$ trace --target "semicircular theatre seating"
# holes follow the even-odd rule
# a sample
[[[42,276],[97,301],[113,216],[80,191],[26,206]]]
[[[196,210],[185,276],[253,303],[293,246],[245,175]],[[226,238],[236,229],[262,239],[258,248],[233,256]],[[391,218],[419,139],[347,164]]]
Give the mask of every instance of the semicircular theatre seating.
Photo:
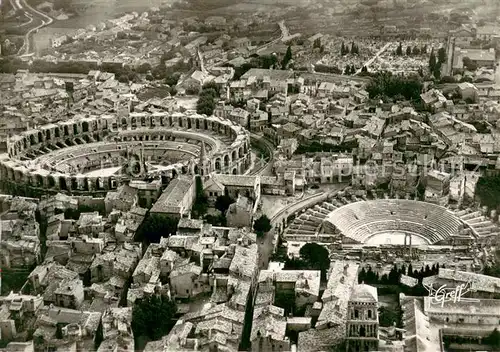
[[[330,224],[329,228],[337,230],[354,241],[362,243],[375,233],[397,231],[416,232],[428,239],[430,243],[436,243],[447,239],[460,233],[463,227],[462,221],[446,208],[428,203],[410,200],[389,200],[376,200],[356,202],[342,207],[330,213],[325,221]]]
[[[345,197],[334,198],[314,205],[305,210],[290,223],[285,230],[284,236],[287,240],[300,241],[307,241],[311,242],[317,240],[320,228],[327,216],[333,211],[344,205],[348,204],[352,201],[358,201],[363,198],[358,198],[352,195],[351,200]]]
[[[454,214],[458,217],[470,227],[479,238],[490,237],[496,238],[500,233],[499,227],[495,224],[487,217],[483,216],[480,211],[474,211],[469,208],[457,212]]]

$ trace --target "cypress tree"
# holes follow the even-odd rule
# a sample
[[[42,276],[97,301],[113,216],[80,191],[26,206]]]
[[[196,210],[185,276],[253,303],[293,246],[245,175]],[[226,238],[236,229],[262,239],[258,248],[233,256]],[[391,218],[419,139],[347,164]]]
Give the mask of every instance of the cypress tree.
[[[434,51],[432,48],[429,61],[429,69],[432,74],[435,70],[436,64],[436,57],[434,53]]]

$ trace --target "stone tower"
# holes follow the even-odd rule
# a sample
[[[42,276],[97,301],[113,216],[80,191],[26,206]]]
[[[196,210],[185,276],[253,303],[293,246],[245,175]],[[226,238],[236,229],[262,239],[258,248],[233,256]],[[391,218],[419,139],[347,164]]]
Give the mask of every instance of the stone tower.
[[[376,288],[365,284],[355,285],[352,290],[348,305],[346,333],[346,352],[365,352],[378,350],[379,325],[378,314],[378,296]]]

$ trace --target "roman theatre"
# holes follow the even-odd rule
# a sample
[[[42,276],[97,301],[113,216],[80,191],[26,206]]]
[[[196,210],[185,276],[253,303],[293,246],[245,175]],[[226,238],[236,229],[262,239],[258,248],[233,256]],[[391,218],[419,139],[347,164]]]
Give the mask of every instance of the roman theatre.
[[[33,196],[42,193],[64,192],[70,194],[82,195],[103,194],[118,187],[124,180],[162,178],[166,182],[180,173],[206,175],[210,173],[243,174],[251,166],[250,135],[246,130],[228,120],[213,116],[160,113],[131,113],[126,117],[107,115],[77,119],[41,126],[10,138],[7,143],[8,153],[0,154],[0,182],[3,189],[21,195]]]
[[[490,242],[498,233],[498,227],[488,219],[480,212],[468,209],[455,211],[436,204],[414,200],[404,199],[371,199],[354,195],[347,192],[340,192],[334,196],[299,211],[289,217],[282,237],[287,241],[298,242],[341,243],[348,246],[379,246],[383,245],[404,246],[453,245],[468,245],[475,242]]]

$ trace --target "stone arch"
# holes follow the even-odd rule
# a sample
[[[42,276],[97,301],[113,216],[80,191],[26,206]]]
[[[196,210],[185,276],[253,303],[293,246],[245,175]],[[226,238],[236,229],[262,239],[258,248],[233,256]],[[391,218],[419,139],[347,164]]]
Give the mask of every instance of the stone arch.
[[[168,125],[170,128],[173,124],[173,120],[172,116],[169,115],[168,118]]]
[[[152,116],[150,118],[150,127],[154,128],[155,126],[156,128],[156,117]]]
[[[236,150],[233,150],[231,156],[232,154],[232,161],[238,160],[237,159],[237,155]]]
[[[35,177],[36,181],[36,186],[39,187],[43,187],[44,185],[43,177],[40,175],[38,173]]]
[[[101,190],[103,188],[102,185],[101,179],[98,177],[96,177],[94,181],[95,181],[95,189],[97,190]]]
[[[197,119],[196,117],[195,122],[196,129],[200,129],[200,121],[198,117]]]
[[[64,125],[64,135],[67,136],[69,135],[69,129],[67,125]]]
[[[204,129],[207,130],[208,128],[208,121],[205,119],[203,119],[204,125]]]
[[[216,171],[220,171],[221,169],[221,160],[220,158],[216,158],[215,163],[215,169]]]
[[[78,188],[78,182],[77,178],[73,177],[72,177],[70,181],[70,185],[72,190],[77,190]]]
[[[179,127],[181,127],[182,129],[183,125],[183,122],[181,117],[178,118],[178,123]]]
[[[82,183],[82,190],[84,191],[88,191],[89,189],[88,179],[87,178],[83,178]]]
[[[47,178],[48,188],[53,188],[57,185],[56,184],[55,180],[53,176],[49,175]]]
[[[145,116],[142,116],[141,119],[141,127],[146,127],[146,120]]]
[[[41,131],[38,131],[38,143],[42,143],[43,141],[43,135]]]
[[[235,168],[237,167],[233,168],[232,173],[233,175],[237,175],[237,168]]]
[[[47,129],[45,133],[46,135],[46,140],[49,141],[51,140],[51,133],[50,129]]]
[[[247,154],[248,152],[248,147],[247,143],[244,143],[244,153]]]
[[[229,166],[229,157],[230,156],[226,155],[224,157],[224,166],[227,167]]]
[[[193,169],[195,175],[196,175],[200,174],[200,167],[199,169],[198,165],[195,165]]]
[[[60,177],[59,180],[59,188],[64,191],[67,191],[68,189],[67,185],[66,180],[64,177]]]
[[[192,128],[192,122],[191,118],[187,118],[187,128],[190,129]]]
[[[89,125],[87,121],[84,121],[82,124],[82,132],[85,133],[89,132]]]
[[[121,125],[122,129],[126,129],[128,125],[127,120],[126,118],[122,118],[121,121]]]
[[[26,138],[24,138],[23,141],[24,148],[22,149],[27,149],[28,147],[28,142]]]
[[[241,146],[238,150],[239,158],[242,158],[244,154],[243,152],[243,148]]]
[[[135,116],[132,116],[131,119],[131,125],[132,129],[136,129],[137,127],[137,120]]]
[[[14,176],[14,180],[19,183],[20,183],[21,180],[22,182],[22,173],[19,171],[15,171]]]
[[[54,130],[55,138],[60,138],[60,131],[59,127],[56,127]]]
[[[34,134],[30,134],[29,139],[30,137],[30,145],[36,145],[36,141],[35,136]]]
[[[78,135],[79,131],[78,130],[78,126],[77,124],[73,124],[73,133],[74,135]]]

